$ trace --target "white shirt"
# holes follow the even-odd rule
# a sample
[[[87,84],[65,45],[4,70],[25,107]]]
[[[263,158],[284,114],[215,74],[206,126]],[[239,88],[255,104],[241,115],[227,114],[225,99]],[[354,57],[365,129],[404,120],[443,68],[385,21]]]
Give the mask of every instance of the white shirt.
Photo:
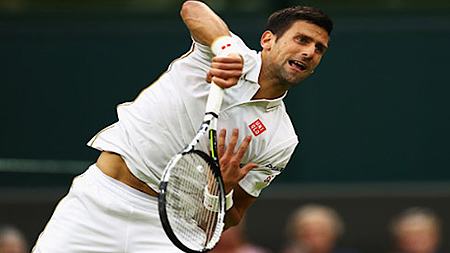
[[[121,104],[117,108],[118,122],[102,130],[88,142],[88,145],[99,150],[115,152],[122,156],[131,172],[138,178],[147,183],[152,189],[157,190],[164,169],[170,158],[176,154],[192,140],[203,119],[210,84],[205,81],[206,74],[209,70],[213,54],[209,47],[194,42],[190,51],[180,58],[171,63],[167,71],[163,74],[152,84],[141,92],[134,102]],[[254,197],[258,197],[262,189],[269,185],[272,180],[284,170],[298,142],[297,136],[285,108],[282,98],[271,100],[251,100],[259,89],[258,80],[261,64],[261,56],[255,51],[249,49],[239,37],[232,35],[240,50],[244,60],[243,74],[237,85],[225,90],[224,97],[218,121],[218,130],[223,128],[227,129],[227,138],[231,135],[232,129],[236,127],[240,129],[239,144],[248,133],[253,134],[253,138],[241,164],[246,164],[251,162],[259,164],[259,168],[253,169],[238,183],[244,190]]]

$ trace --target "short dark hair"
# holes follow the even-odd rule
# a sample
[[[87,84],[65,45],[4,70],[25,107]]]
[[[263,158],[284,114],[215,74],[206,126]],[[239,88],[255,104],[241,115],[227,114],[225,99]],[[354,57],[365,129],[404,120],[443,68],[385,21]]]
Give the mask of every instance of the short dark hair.
[[[266,26],[266,30],[269,30],[279,38],[291,27],[293,23],[299,20],[303,20],[316,25],[326,30],[330,37],[333,27],[333,22],[327,14],[320,10],[316,8],[308,6],[292,6],[278,11],[272,14],[269,18]]]

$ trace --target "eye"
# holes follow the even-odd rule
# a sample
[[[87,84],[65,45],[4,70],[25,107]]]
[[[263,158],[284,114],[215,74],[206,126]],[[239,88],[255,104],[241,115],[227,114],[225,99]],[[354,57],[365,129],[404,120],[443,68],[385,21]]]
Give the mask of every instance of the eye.
[[[321,45],[316,45],[315,48],[316,52],[321,53],[324,51],[323,47],[319,46]]]
[[[322,46],[324,45],[319,44],[318,43],[315,47],[316,52],[322,54],[326,51],[326,47]]]
[[[298,41],[302,43],[306,43],[308,41],[303,37],[298,37],[296,38],[297,40]]]

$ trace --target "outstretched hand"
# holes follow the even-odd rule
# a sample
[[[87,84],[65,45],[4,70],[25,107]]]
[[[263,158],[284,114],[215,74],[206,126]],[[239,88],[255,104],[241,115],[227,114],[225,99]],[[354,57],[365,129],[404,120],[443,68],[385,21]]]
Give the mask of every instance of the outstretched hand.
[[[209,84],[212,81],[217,85],[223,88],[229,88],[237,84],[243,72],[243,58],[238,54],[234,53],[227,56],[220,56],[212,58],[211,68],[207,75],[206,80]]]
[[[239,128],[234,128],[229,142],[228,143],[228,147],[225,148],[226,130],[224,129],[221,130],[219,136],[217,146],[221,171],[225,186],[226,193],[228,193],[237,186],[238,182],[251,170],[258,167],[259,165],[255,163],[250,163],[243,166],[242,168],[240,167],[241,161],[250,144],[252,137],[251,135],[247,135],[239,146],[236,152],[234,152],[238,140],[239,134]]]

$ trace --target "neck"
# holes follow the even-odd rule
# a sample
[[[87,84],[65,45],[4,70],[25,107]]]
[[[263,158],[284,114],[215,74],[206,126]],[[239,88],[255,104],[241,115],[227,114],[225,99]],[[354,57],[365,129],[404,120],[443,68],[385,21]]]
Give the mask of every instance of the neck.
[[[253,99],[273,99],[278,98],[284,95],[289,88],[289,86],[282,83],[280,83],[279,79],[274,75],[271,73],[269,69],[265,66],[263,62],[259,76],[258,81],[260,88],[254,96]]]

